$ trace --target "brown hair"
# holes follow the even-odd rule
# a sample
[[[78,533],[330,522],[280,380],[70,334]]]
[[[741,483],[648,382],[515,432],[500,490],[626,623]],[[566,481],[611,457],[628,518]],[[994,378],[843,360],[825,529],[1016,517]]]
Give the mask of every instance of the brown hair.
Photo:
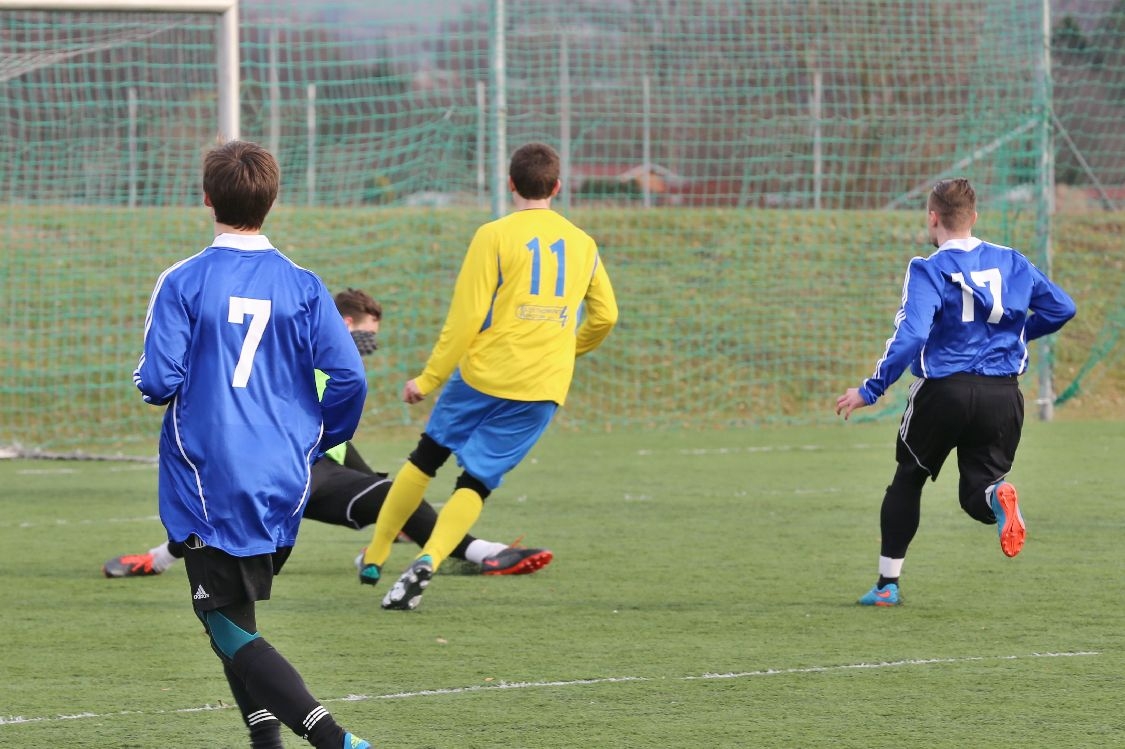
[[[280,182],[280,170],[277,160],[266,149],[255,143],[235,140],[214,147],[204,156],[203,189],[210,201],[217,222],[239,229],[260,229],[277,196]]]
[[[961,178],[954,178],[939,181],[934,185],[927,202],[928,211],[936,212],[943,227],[950,230],[964,229],[972,225],[974,213],[976,209],[976,192],[967,179]]]
[[[370,316],[377,320],[382,320],[382,306],[365,292],[351,288],[335,294],[335,303],[340,315],[355,318],[366,316]]]
[[[513,153],[510,163],[509,174],[516,191],[522,197],[529,200],[545,199],[551,196],[560,174],[560,159],[558,153],[547,144],[532,142],[522,146]]]

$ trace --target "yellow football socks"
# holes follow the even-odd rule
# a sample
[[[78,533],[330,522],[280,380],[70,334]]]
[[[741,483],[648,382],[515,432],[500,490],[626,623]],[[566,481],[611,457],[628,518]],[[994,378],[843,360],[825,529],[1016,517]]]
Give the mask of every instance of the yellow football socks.
[[[433,532],[421,553],[431,555],[435,571],[469,531],[479,517],[483,508],[483,500],[477,492],[467,488],[459,488],[452,495],[440,512]]]
[[[364,555],[364,564],[376,564],[382,566],[390,554],[393,542],[406,522],[420,505],[431,479],[411,462],[407,461],[396,476],[380,511],[374,527],[373,535]]]

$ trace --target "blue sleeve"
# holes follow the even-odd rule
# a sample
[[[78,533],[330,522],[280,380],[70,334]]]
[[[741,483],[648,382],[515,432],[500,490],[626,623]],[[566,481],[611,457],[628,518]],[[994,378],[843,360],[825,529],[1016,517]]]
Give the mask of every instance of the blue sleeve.
[[[322,449],[339,445],[351,439],[360,421],[367,391],[366,377],[361,357],[327,289],[322,284],[315,305],[314,366],[328,376],[321,402],[321,411],[324,430],[321,442]]]
[[[158,282],[151,298],[146,316],[143,351],[133,375],[134,383],[140,391],[145,402],[155,405],[164,405],[175,397],[184,379],[187,354],[191,339],[191,319],[178,291],[165,273]]]
[[[895,317],[893,334],[887,341],[883,356],[879,360],[871,377],[864,381],[858,391],[868,405],[873,404],[907,369],[926,343],[935,317],[942,304],[940,291],[931,273],[931,269],[922,257],[914,257],[908,266],[903,287],[902,303]]]
[[[1029,316],[1025,328],[1026,341],[1030,341],[1052,333],[1059,329],[1076,314],[1076,305],[1069,295],[1051,281],[1038,268],[1032,266],[1033,286],[1029,309],[1033,314]]]

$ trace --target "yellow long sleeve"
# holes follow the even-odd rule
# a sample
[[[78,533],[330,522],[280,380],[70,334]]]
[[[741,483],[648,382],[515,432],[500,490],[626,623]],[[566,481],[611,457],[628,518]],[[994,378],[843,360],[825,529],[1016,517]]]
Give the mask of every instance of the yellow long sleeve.
[[[444,326],[423,372],[415,380],[423,395],[435,389],[458,367],[467,384],[489,395],[515,400],[564,402],[571,383],[575,356],[592,350],[604,340],[617,321],[618,309],[610,280],[592,237],[549,208],[519,211],[480,227],[472,240],[460,270]],[[578,328],[579,308],[585,305],[583,324]]]

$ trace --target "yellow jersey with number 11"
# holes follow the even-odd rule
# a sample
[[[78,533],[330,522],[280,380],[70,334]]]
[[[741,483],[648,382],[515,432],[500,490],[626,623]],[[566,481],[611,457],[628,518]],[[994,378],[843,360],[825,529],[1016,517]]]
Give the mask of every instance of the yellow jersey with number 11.
[[[483,393],[512,400],[564,402],[572,379],[575,357],[593,350],[605,339],[617,321],[618,311],[612,285],[593,238],[552,209],[537,208],[518,211],[479,227],[463,260],[442,332],[421,375],[414,381],[424,395],[442,384],[459,365],[464,382]]]

